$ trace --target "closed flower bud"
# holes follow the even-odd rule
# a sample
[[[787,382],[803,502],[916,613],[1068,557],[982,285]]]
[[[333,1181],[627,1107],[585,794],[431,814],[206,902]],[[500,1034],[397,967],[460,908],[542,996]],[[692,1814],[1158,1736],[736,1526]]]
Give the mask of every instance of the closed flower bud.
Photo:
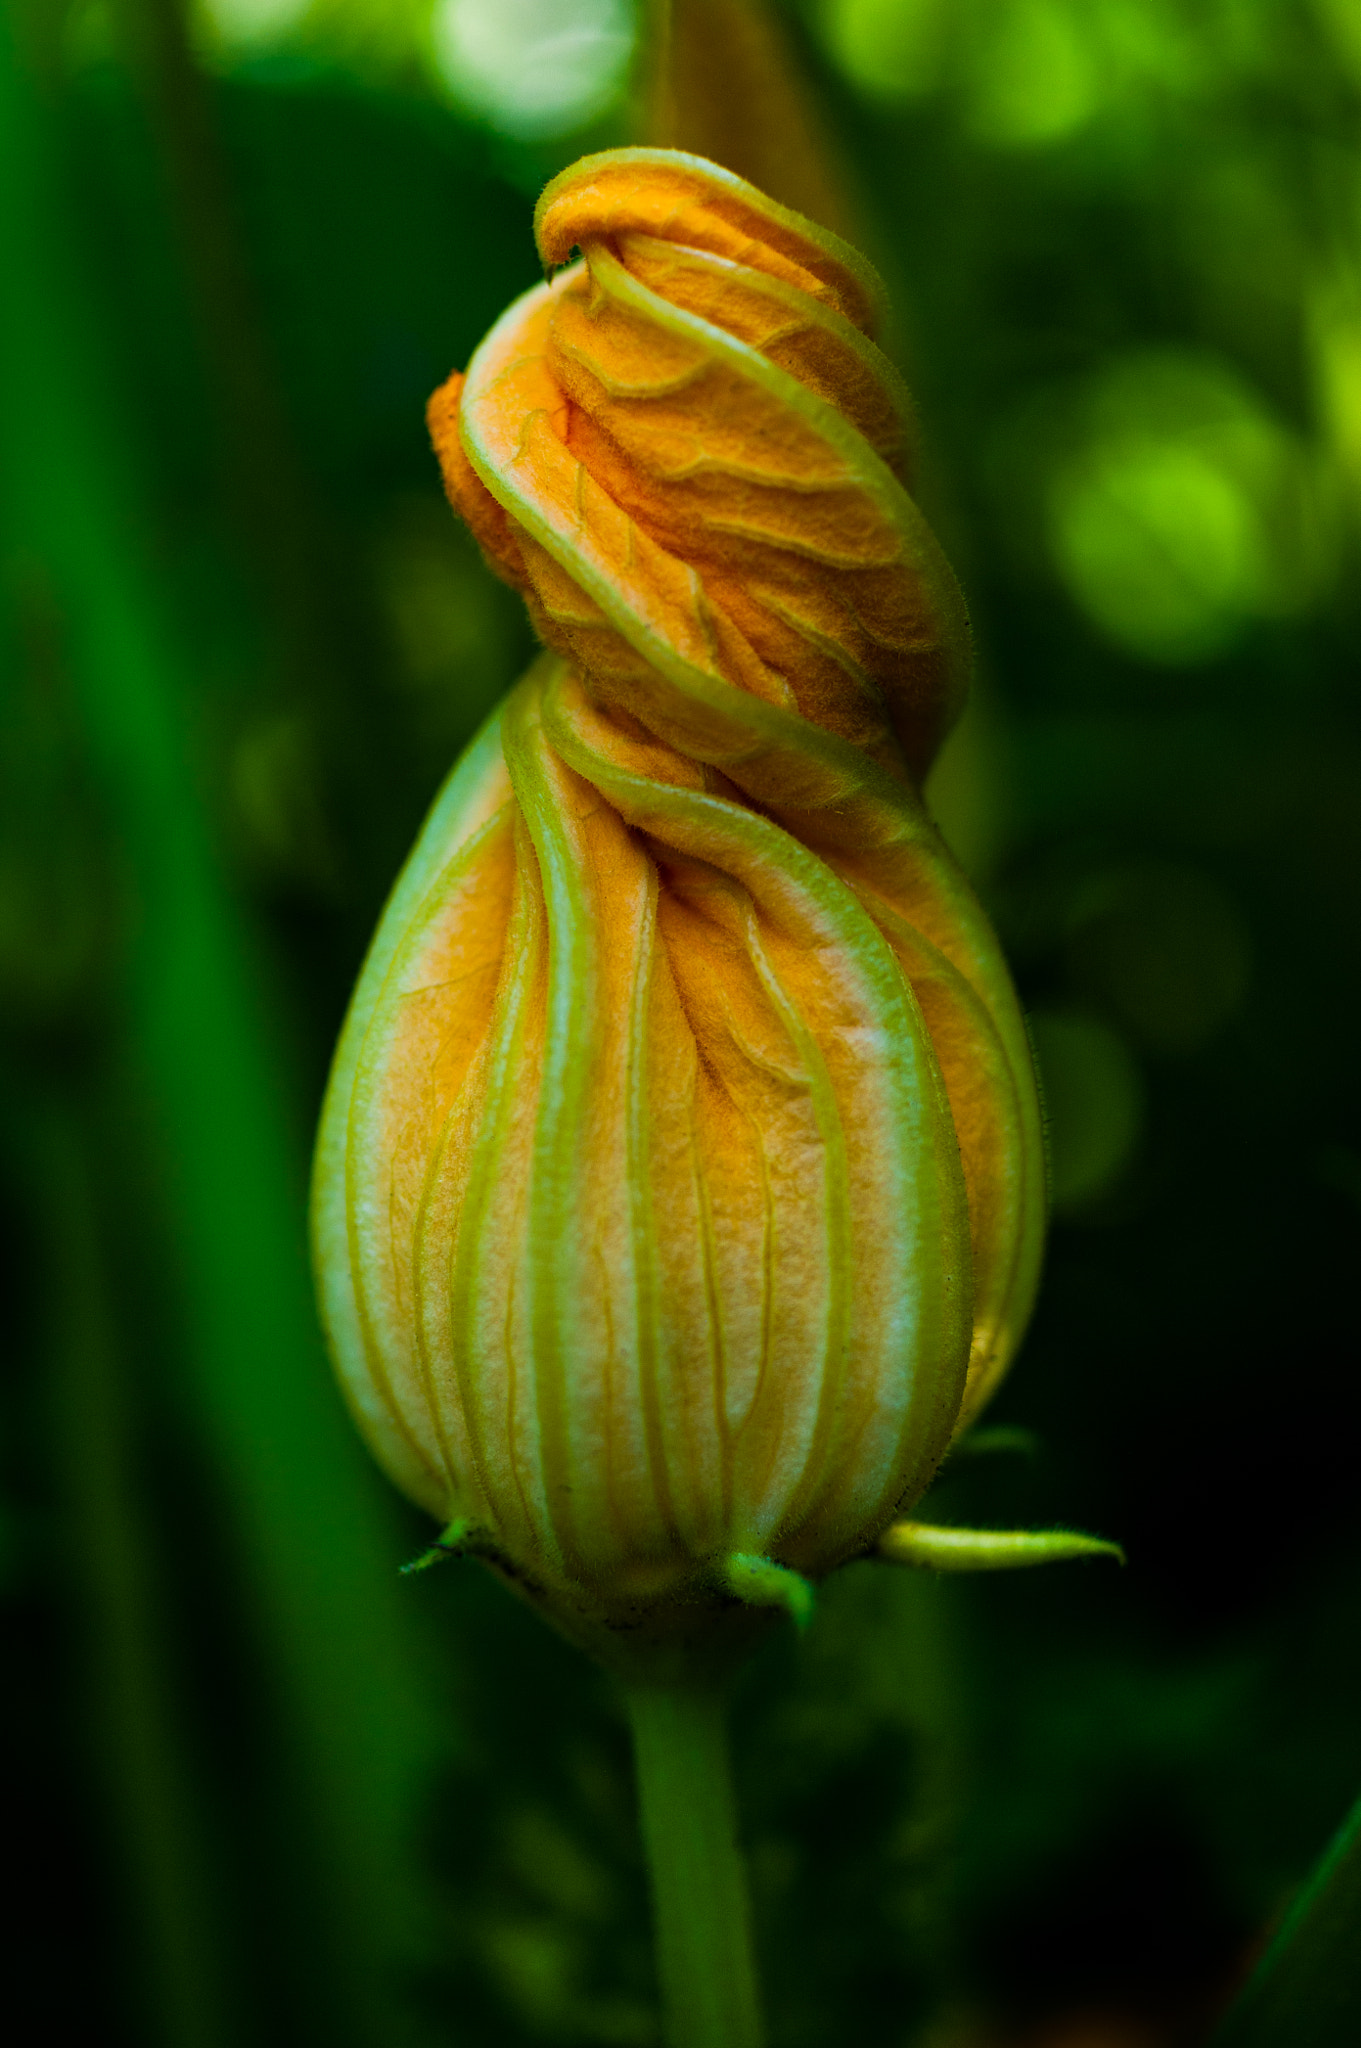
[[[855,252],[712,165],[667,151],[624,150],[582,161],[546,189],[535,226],[551,281],[518,300],[430,407],[447,490],[497,571],[522,591],[547,649],[445,786],[385,914],[346,1022],[324,1116],[317,1171],[316,1246],[326,1322],[341,1375],[368,1439],[396,1482],[587,1640],[690,1629],[723,1597],[759,1599],[769,1565],[812,1577],[869,1548],[914,1500],[1007,1365],[1033,1300],[1044,1220],[1040,1127],[1026,1038],[994,935],[922,808],[920,781],[964,691],[969,639],[961,596],[908,490],[910,414],[896,375],[870,339],[880,286]]]

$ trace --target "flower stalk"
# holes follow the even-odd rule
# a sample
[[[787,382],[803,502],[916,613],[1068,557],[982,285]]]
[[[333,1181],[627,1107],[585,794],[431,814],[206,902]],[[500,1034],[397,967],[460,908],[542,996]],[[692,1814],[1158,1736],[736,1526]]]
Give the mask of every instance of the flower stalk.
[[[746,1870],[738,1842],[723,1699],[716,1685],[628,1686],[626,1697],[633,1734],[644,1846],[650,1870],[658,1958],[668,2048],[761,2048],[764,2037],[752,1940]]]

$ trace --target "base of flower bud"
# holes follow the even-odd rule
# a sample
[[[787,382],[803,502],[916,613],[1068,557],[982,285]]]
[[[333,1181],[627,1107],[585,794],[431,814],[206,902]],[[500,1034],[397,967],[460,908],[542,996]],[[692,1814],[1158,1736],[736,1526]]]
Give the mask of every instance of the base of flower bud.
[[[645,1596],[623,1597],[618,1587],[533,1576],[502,1550],[484,1528],[470,1522],[454,1522],[433,1546],[404,1569],[416,1573],[452,1554],[473,1555],[514,1593],[535,1608],[556,1630],[630,1687],[710,1686],[724,1684],[766,1630],[787,1616],[801,1632],[812,1618],[815,1601],[814,1585],[799,1573],[760,1554],[732,1552],[696,1561],[664,1590]]]
[[[1112,1557],[1122,1564],[1126,1560],[1121,1546],[1109,1541],[1071,1531],[999,1531],[935,1526],[906,1520],[892,1524],[879,1539],[876,1554],[885,1561],[941,1572],[1011,1570],[1096,1556]]]
[[[812,1617],[813,1586],[799,1574],[757,1554],[733,1553],[683,1568],[663,1591],[629,1597],[618,1588],[531,1572],[515,1559],[483,1524],[468,1516],[451,1520],[430,1547],[399,1569],[404,1576],[417,1575],[456,1556],[476,1559],[563,1636],[626,1684],[666,1688],[725,1683],[765,1629],[785,1613],[801,1631]]]

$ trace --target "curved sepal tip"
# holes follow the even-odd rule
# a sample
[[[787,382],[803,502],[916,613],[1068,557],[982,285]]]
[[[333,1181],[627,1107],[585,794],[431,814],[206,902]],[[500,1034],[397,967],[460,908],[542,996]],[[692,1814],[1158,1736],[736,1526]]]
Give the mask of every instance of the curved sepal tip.
[[[1072,1531],[999,1531],[935,1526],[905,1519],[890,1526],[879,1540],[876,1553],[886,1561],[942,1572],[1010,1570],[1095,1556],[1113,1557],[1122,1564],[1126,1561],[1123,1549],[1113,1542]]]
[[[401,1575],[413,1575],[456,1556],[475,1555],[487,1556],[495,1553],[487,1532],[470,1518],[460,1517],[450,1522],[429,1548],[400,1568]]]
[[[780,1607],[787,1613],[800,1634],[810,1625],[815,1606],[815,1592],[811,1582],[794,1571],[758,1554],[732,1552],[720,1559],[715,1576],[722,1589],[748,1605]]]

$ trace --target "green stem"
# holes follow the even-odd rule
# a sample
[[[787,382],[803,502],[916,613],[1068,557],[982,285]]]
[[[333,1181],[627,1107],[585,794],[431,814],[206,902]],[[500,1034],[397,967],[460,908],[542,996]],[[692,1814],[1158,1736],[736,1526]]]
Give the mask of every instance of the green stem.
[[[738,1843],[722,1699],[715,1688],[637,1687],[627,1693],[634,1738],[643,1837],[651,1875],[658,1958],[669,2048],[760,2048],[763,2038],[744,1863]]]

